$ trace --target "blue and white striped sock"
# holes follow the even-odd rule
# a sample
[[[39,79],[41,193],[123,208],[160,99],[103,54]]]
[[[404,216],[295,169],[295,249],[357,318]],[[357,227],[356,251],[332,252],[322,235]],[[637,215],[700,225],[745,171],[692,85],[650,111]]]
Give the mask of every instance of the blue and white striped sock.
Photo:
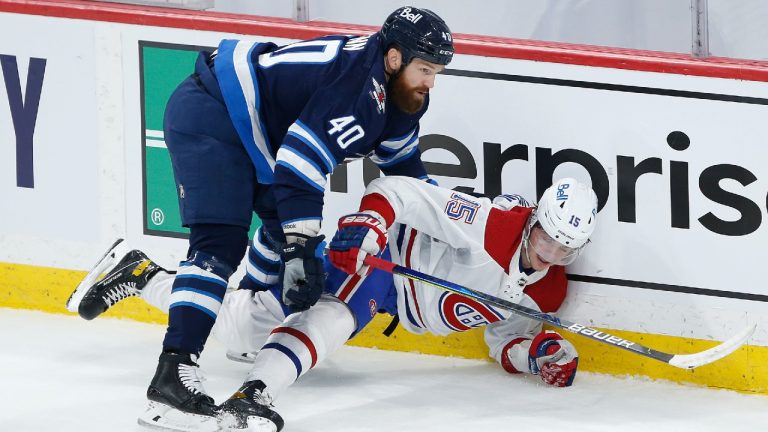
[[[207,254],[198,251],[193,254],[192,258],[182,262],[174,280],[171,294],[169,312],[169,324],[163,345],[165,350],[174,350],[199,355],[215,322],[227,288],[227,280],[233,271],[229,267]]]

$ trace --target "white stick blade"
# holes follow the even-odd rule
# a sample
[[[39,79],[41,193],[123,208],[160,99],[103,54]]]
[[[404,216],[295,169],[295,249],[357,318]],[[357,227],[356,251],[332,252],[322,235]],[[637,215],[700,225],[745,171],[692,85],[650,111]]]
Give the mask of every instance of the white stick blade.
[[[693,354],[688,354],[676,355],[668,361],[669,364],[680,368],[691,369],[714,362],[730,354],[744,344],[752,335],[756,328],[756,324],[752,324],[747,326],[734,336],[718,345],[707,350]]]
[[[100,259],[89,272],[70,296],[66,303],[66,309],[71,312],[78,312],[78,308],[81,301],[89,288],[104,276],[104,272],[109,268],[127,252],[127,248],[122,239],[118,239]]]

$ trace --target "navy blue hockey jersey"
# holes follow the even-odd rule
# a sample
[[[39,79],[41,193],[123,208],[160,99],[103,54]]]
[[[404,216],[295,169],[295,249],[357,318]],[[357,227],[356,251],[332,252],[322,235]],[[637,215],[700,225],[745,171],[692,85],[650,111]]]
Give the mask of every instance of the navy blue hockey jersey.
[[[223,40],[218,47],[214,66],[226,105],[238,133],[255,166],[259,183],[272,184],[277,204],[278,216],[283,224],[300,220],[321,219],[326,177],[344,160],[369,157],[386,173],[427,179],[418,148],[419,120],[427,109],[428,98],[420,112],[411,115],[403,112],[387,99],[383,52],[377,33],[369,36],[329,36],[278,47],[274,44],[235,40]]]

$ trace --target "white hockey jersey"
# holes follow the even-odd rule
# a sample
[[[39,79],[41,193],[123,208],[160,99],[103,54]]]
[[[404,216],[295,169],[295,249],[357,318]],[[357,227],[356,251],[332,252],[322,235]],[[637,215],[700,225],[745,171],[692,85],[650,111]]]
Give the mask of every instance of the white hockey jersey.
[[[553,266],[544,271],[526,273],[522,268],[520,257],[523,231],[533,209],[503,200],[495,204],[489,199],[476,197],[442,188],[412,178],[387,176],[373,181],[367,189],[359,210],[375,210],[387,221],[390,252],[395,263],[498,297],[545,312],[554,312],[559,308],[565,296],[567,283],[563,266]],[[527,343],[542,327],[538,322],[423,283],[395,275],[395,284],[398,294],[398,312],[402,326],[411,332],[419,334],[428,332],[439,335],[485,326],[485,340],[490,349],[490,354],[510,372],[527,371]],[[511,349],[510,356],[504,355]]]

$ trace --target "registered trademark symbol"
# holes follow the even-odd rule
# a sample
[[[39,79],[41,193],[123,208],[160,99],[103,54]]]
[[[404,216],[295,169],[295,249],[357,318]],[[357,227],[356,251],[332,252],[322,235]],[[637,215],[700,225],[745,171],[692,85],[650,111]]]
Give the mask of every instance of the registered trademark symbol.
[[[151,214],[151,218],[152,222],[156,225],[162,225],[164,221],[164,214],[162,210],[158,208],[156,208],[152,210]]]

